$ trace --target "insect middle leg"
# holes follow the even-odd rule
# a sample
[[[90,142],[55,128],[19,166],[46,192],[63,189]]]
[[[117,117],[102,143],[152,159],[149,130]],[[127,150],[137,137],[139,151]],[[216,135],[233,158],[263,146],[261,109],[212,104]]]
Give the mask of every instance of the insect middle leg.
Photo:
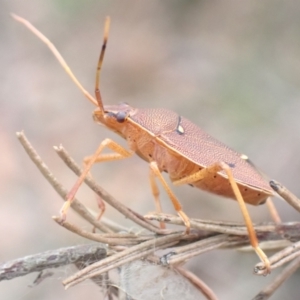
[[[180,203],[163,177],[161,171],[160,171],[156,162],[151,162],[150,165],[150,181],[153,193],[158,211],[161,212],[161,207],[159,197],[159,191],[155,181],[155,176],[159,179],[173,204],[174,208],[183,221],[186,227],[186,233],[188,234],[190,231],[190,222],[188,217],[182,210],[181,204]]]
[[[150,167],[150,171],[149,176],[152,193],[154,197],[155,203],[156,212],[161,213],[162,211],[161,202],[159,196],[159,190],[155,180],[155,174],[151,168]],[[165,223],[160,222],[160,227],[161,229],[165,229],[166,228]]]
[[[258,256],[265,265],[265,274],[270,273],[271,268],[269,259],[263,251],[259,246],[258,240],[255,232],[251,218],[248,211],[241,193],[231,171],[230,167],[224,162],[218,162],[195,173],[181,179],[173,182],[175,184],[173,185],[189,184],[193,183],[202,179],[208,176],[208,174],[216,173],[223,170],[227,176],[235,196],[239,204],[247,229],[251,245]]]
[[[66,214],[79,188],[88,174],[93,164],[99,162],[109,161],[128,158],[128,157],[132,156],[134,152],[126,149],[117,143],[110,139],[104,139],[101,143],[94,154],[86,158],[84,161],[86,165],[82,173],[66,197],[66,200],[64,204],[61,209],[61,218],[63,222],[66,218]],[[100,153],[106,148],[111,149],[115,153],[104,154]]]

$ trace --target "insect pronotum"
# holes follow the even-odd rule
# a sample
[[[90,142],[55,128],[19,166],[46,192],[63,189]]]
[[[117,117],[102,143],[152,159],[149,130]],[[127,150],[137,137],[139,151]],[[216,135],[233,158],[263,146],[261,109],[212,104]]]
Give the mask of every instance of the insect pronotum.
[[[130,149],[126,149],[109,138],[101,142],[96,152],[91,156],[85,159],[86,167],[71,190],[61,210],[62,219],[66,218],[66,213],[80,185],[94,163],[127,158],[135,153],[148,163],[150,168],[150,181],[153,194],[155,199],[157,210],[161,210],[159,198],[159,191],[155,180],[158,179],[167,193],[175,209],[185,224],[187,234],[190,228],[189,219],[182,209],[180,203],[163,177],[161,172],[167,172],[174,185],[188,184],[210,192],[237,200],[243,215],[247,228],[251,245],[263,263],[265,274],[270,273],[270,264],[268,258],[259,246],[257,237],[245,203],[256,205],[263,204],[269,196],[273,196],[273,192],[268,183],[248,160],[247,156],[238,153],[207,134],[189,120],[172,111],[165,109],[137,109],[126,104],[110,105],[103,105],[102,99],[99,87],[100,81],[100,74],[108,37],[110,18],[105,19],[104,39],[96,71],[95,98],[87,92],[76,78],[54,45],[40,32],[26,20],[13,14],[16,20],[24,24],[48,46],[68,74],[83,93],[96,107],[93,116],[96,122],[101,123],[127,140]],[[114,152],[109,154],[102,154],[103,148],[109,148]]]

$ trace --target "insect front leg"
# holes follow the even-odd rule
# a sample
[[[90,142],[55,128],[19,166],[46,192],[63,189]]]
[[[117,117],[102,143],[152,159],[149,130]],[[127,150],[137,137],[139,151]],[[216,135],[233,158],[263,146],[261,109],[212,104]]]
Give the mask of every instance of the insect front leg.
[[[204,178],[210,174],[216,173],[222,170],[226,173],[232,189],[240,207],[247,229],[251,245],[256,253],[260,259],[264,264],[265,270],[265,274],[269,274],[271,269],[270,263],[268,258],[261,248],[259,246],[258,240],[256,235],[252,221],[248,211],[241,193],[236,182],[234,178],[230,167],[226,163],[222,162],[218,162],[195,173],[181,179],[173,182],[175,184],[173,185],[190,184],[199,181]]]
[[[94,163],[99,162],[109,161],[128,158],[128,157],[132,156],[134,152],[126,149],[112,140],[110,139],[104,139],[101,143],[94,154],[88,157],[85,161],[86,165],[81,175],[76,182],[66,197],[66,200],[60,211],[62,221],[66,220],[66,214],[79,188],[88,174],[91,168]],[[106,148],[109,148],[116,153],[104,154],[100,153]]]
[[[160,181],[168,195],[173,204],[174,208],[183,221],[186,227],[186,233],[189,234],[190,230],[190,221],[186,214],[182,211],[182,207],[180,203],[163,177],[161,171],[160,171],[156,162],[152,162],[148,165],[150,165],[150,181],[152,189],[153,194],[155,198],[155,201],[159,203],[157,207],[159,207],[159,208],[161,212],[161,207],[159,199],[159,191],[157,186],[155,182],[155,177],[157,177]]]

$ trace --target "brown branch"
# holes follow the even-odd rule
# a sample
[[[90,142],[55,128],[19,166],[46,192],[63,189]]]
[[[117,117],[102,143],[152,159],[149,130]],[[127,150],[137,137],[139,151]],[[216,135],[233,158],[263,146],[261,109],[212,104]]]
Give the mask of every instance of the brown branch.
[[[290,222],[278,224],[273,222],[265,223],[258,224],[254,224],[257,235],[260,241],[269,241],[283,239],[282,235],[286,239],[291,241],[295,241],[300,240],[300,222]],[[220,221],[216,222],[216,221],[196,219],[190,219],[191,227],[192,228],[199,230],[202,232],[212,232],[238,236],[248,236],[247,229],[243,223],[235,223]],[[154,213],[149,213],[144,217],[150,220],[154,220],[160,222],[183,226],[184,224],[181,218],[177,216],[163,213],[159,213],[153,212]]]
[[[274,180],[271,180],[270,182],[270,186],[289,204],[296,210],[299,212],[300,212],[300,200],[285,187],[281,184],[278,182]]]
[[[277,268],[299,256],[300,256],[300,242],[297,242],[292,245],[287,247],[280,251],[274,254],[273,256],[269,257],[269,260],[271,264],[271,269],[273,269]],[[263,265],[261,264],[263,263],[259,263],[255,266],[258,275],[263,274],[260,270]]]
[[[7,280],[26,275],[33,272],[39,272],[48,269],[52,268],[56,268],[70,264],[79,263],[82,261],[99,260],[104,259],[107,255],[107,250],[105,246],[100,244],[90,244],[88,245],[80,245],[76,246],[57,249],[44,252],[9,261],[2,264],[0,264],[0,281]]]
[[[137,224],[149,230],[158,234],[167,234],[173,231],[167,230],[163,230],[151,223],[142,216],[136,213],[134,213],[128,208],[124,205],[118,201],[101,187],[89,176],[86,176],[85,180],[84,180],[87,185],[99,196],[106,202],[117,210],[126,217],[130,219]],[[81,176],[81,170],[79,166],[75,162],[68,154],[65,149],[61,146],[54,148],[59,156],[66,164],[77,176]]]
[[[165,264],[169,265],[173,265],[175,266],[186,261],[191,258],[212,250],[220,248],[225,248],[231,241],[240,242],[239,245],[240,246],[248,242],[244,238],[242,242],[240,237],[230,237],[224,234],[223,234],[212,237],[209,237],[199,241],[191,243],[187,245],[181,247],[177,247],[174,251],[164,256],[161,260],[165,262]]]
[[[189,271],[188,271],[181,267],[177,266],[176,269],[180,274],[186,278],[196,286],[208,300],[218,300],[217,296],[215,294],[205,283],[192,273]]]
[[[162,248],[165,244],[169,244],[174,242],[178,242],[178,239],[183,236],[182,233],[174,233],[176,234],[171,234],[147,241],[135,246],[133,246],[119,253],[117,253],[109,257],[105,261],[101,261],[94,264],[77,273],[63,281],[63,283],[67,288],[88,278],[102,274],[102,273],[126,263],[130,261],[136,260],[142,257],[146,257],[148,255],[155,252],[157,249]],[[129,256],[132,259],[128,259]]]
[[[80,228],[75,225],[68,222],[67,221],[61,222],[60,217],[53,217],[53,220],[61,226],[78,235],[88,239],[92,241],[101,242],[99,243],[109,244],[110,246],[123,245],[121,246],[127,245],[131,245],[139,243],[146,240],[153,239],[153,236],[140,236],[133,234],[100,234],[89,232]]]
[[[284,282],[300,267],[300,257],[298,257],[298,258],[291,262],[276,278],[261,291],[252,299],[255,300],[266,300],[270,298],[273,294],[281,285]]]
[[[199,254],[219,248],[238,248],[249,244],[247,231],[244,224],[236,223],[205,220],[191,219],[191,235],[183,235],[184,230],[179,231],[163,230],[152,224],[153,220],[161,222],[185,226],[179,217],[173,215],[152,213],[144,217],[131,210],[115,199],[100,187],[91,177],[87,177],[84,182],[105,201],[125,216],[151,232],[147,234],[117,233],[125,229],[106,221],[104,227],[102,218],[100,225],[91,215],[86,208],[77,201],[73,202],[76,211],[92,224],[104,232],[106,234],[96,234],[80,229],[76,225],[65,222],[62,226],[78,235],[94,241],[99,241],[110,246],[109,256],[83,269],[64,281],[64,286],[69,287],[89,278],[101,278],[109,271],[130,262],[149,257],[153,261],[162,265],[171,265],[175,266]],[[260,242],[281,242],[285,239],[295,243],[287,247],[270,257],[271,268],[274,269],[290,261],[296,262],[300,253],[300,222],[291,222],[287,223],[271,223],[255,224],[255,229]],[[65,198],[67,192],[50,171],[27,140],[23,133],[17,133],[18,137],[30,157],[46,178],[60,195]],[[64,161],[79,177],[81,171],[78,166],[62,147],[54,148]],[[281,196],[297,210],[298,199],[278,183],[272,182]],[[285,275],[290,273],[291,267],[285,270],[281,277],[276,281],[281,283],[273,286],[261,292],[267,295],[269,290],[273,291],[289,276]],[[155,253],[159,249],[166,249],[173,247],[169,254],[160,257]],[[193,281],[205,294],[205,287],[201,288],[201,281]],[[212,293],[207,299],[217,299]],[[262,263],[257,263],[256,270],[260,267]],[[14,270],[15,274],[20,274],[19,270]],[[157,234],[165,234],[159,238]],[[187,278],[187,274],[181,274]],[[10,274],[11,278],[15,275]]]
[[[43,161],[24,134],[24,132],[17,132],[16,134],[21,144],[27,153],[30,158],[40,171],[42,174],[55,190],[62,198],[64,201],[68,192],[58,181],[54,175]],[[92,215],[85,207],[85,206],[76,199],[75,198],[72,204],[72,208],[81,216],[91,224],[103,232],[113,232],[108,227],[96,221],[96,220]]]

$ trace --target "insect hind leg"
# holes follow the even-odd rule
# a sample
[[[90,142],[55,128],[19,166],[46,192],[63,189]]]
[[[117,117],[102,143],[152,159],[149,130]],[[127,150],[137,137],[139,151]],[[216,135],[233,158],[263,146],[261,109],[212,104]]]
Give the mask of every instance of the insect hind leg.
[[[223,170],[226,174],[236,199],[239,205],[246,225],[249,237],[250,243],[256,253],[260,259],[264,264],[265,270],[265,274],[269,274],[271,269],[270,262],[267,256],[259,246],[258,240],[256,235],[252,221],[248,211],[241,193],[236,182],[234,178],[230,167],[226,163],[222,162],[218,162],[195,173],[183,178],[179,180],[173,181],[174,185],[191,184],[197,181],[201,180],[209,175],[209,174],[216,173]]]

